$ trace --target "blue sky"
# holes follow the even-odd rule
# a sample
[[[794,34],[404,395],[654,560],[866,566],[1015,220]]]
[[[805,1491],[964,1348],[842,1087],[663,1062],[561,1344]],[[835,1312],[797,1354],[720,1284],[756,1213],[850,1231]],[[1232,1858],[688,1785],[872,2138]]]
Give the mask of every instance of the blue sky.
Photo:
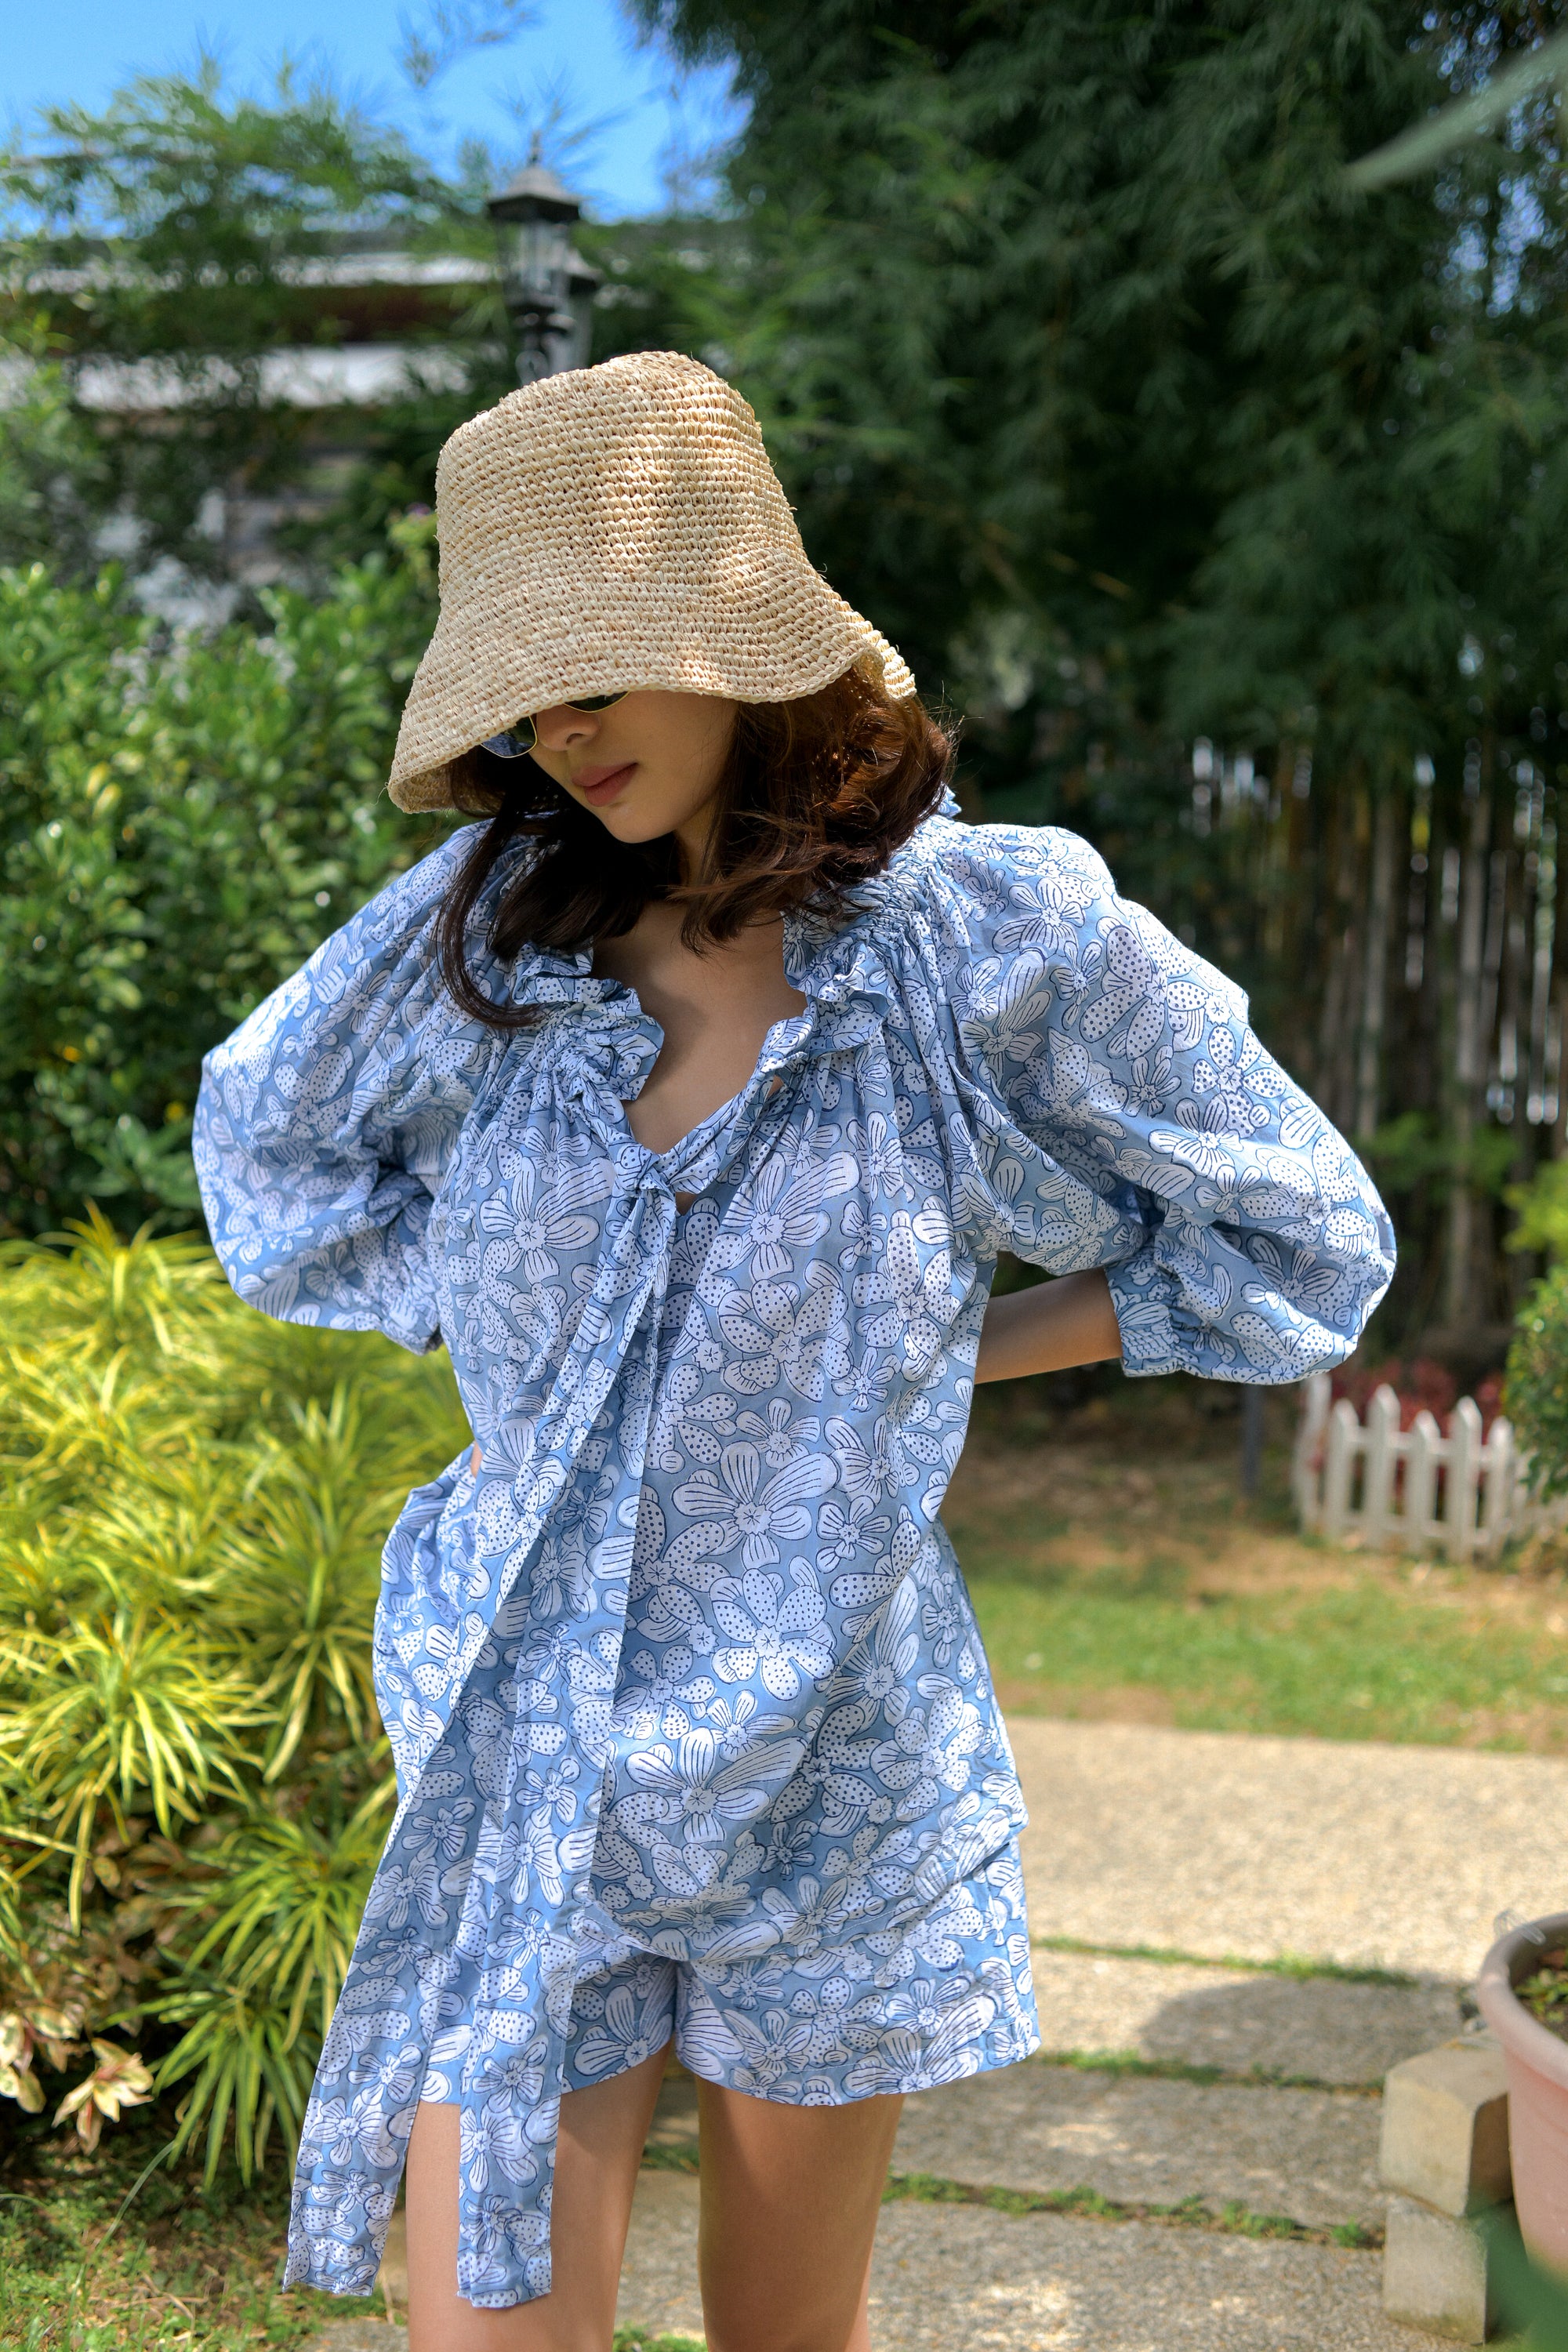
[[[305,68],[325,68],[340,88],[404,130],[416,148],[438,163],[449,164],[462,138],[478,134],[499,154],[515,154],[532,125],[555,120],[546,152],[599,218],[621,217],[659,208],[671,163],[710,149],[736,121],[722,74],[711,69],[682,78],[661,51],[638,45],[618,0],[531,0],[524,26],[503,46],[480,48],[462,58],[420,95],[398,69],[403,24],[426,25],[427,0],[0,0],[0,117],[15,122],[43,102],[64,100],[97,105],[133,72],[191,66],[204,40],[240,86],[265,86],[285,51]]]

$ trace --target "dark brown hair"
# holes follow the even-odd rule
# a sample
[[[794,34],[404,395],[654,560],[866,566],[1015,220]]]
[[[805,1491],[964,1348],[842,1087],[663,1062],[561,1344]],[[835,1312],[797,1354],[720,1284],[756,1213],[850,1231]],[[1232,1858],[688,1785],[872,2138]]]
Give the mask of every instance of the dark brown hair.
[[[528,946],[574,951],[629,930],[650,898],[666,898],[684,904],[682,939],[693,950],[729,940],[751,920],[803,907],[840,920],[854,909],[854,887],[876,874],[940,803],[954,762],[954,735],[914,698],[896,701],[853,671],[815,694],[784,702],[742,704],[720,788],[707,873],[682,886],[672,835],[639,845],[624,844],[552,782],[531,759],[510,762],[477,749],[454,763],[457,804],[467,813],[490,818],[464,859],[437,923],[436,946],[442,979],[460,1010],[494,1026],[513,1029],[534,1017],[529,1007],[497,1003],[484,993],[468,964],[466,940],[470,919],[497,861],[518,835],[537,845],[501,896],[489,930],[490,950],[508,961]]]

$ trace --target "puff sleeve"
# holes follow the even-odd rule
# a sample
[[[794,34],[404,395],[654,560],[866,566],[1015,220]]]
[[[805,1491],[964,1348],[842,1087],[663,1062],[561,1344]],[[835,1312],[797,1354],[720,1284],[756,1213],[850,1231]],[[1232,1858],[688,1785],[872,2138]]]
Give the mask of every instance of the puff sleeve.
[[[281,1319],[349,1329],[377,1329],[417,1353],[439,1340],[434,1270],[425,1246],[426,1223],[459,1129],[500,1046],[500,1034],[458,1016],[435,974],[433,922],[468,839],[461,833],[382,891],[205,1057],[195,1125],[195,1160],[213,1243],[238,1297]]]
[[[1282,1071],[1249,1028],[1245,995],[1142,908],[1121,898],[1100,856],[1082,839],[1057,828],[953,827],[939,866],[946,945],[941,955],[955,1054],[984,1136],[984,1188],[1005,1217],[1006,1245],[1056,1274],[1099,1264],[1107,1272],[1130,1374],[1190,1373],[1251,1383],[1294,1381],[1347,1357],[1392,1276],[1395,1244],[1388,1217],[1362,1163],[1314,1103]]]

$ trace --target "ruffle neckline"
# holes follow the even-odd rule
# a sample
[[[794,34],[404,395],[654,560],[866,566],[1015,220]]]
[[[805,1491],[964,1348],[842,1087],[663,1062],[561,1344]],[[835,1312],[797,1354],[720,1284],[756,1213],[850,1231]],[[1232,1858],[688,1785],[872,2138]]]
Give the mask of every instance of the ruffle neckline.
[[[910,867],[919,856],[913,839],[897,853],[887,869],[860,887],[858,908],[840,923],[794,909],[784,914],[785,977],[808,1001],[803,1013],[773,1024],[752,1081],[772,1077],[805,1059],[851,1049],[874,1036],[899,992],[889,958],[890,919],[911,892]],[[630,986],[592,971],[592,951],[530,947],[509,963],[491,961],[491,991],[508,1004],[537,1006],[542,1012],[578,1005],[595,1038],[593,1058],[624,1101],[636,1098],[663,1044],[663,1032]]]

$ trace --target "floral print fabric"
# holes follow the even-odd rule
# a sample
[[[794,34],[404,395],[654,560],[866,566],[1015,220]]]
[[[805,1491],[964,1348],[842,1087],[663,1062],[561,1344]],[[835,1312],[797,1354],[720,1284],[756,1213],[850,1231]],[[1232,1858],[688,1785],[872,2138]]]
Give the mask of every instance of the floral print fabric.
[[[1029,2047],[1023,1934],[986,1873],[1007,1874],[1025,1810],[966,1592],[937,1514],[965,1435],[976,1343],[1000,1248],[1056,1272],[1106,1267],[1131,1371],[1289,1381],[1348,1354],[1393,1270],[1389,1223],[1357,1159],[1250,1034],[1240,992],[1115,890],[1097,854],[1068,833],[961,824],[928,821],[839,927],[786,919],[785,968],[806,1009],[774,1026],[743,1092],[662,1156],[637,1144],[625,1116],[662,1042],[633,994],[575,955],[531,951],[504,965],[485,946],[504,863],[475,919],[472,957],[492,994],[532,1008],[530,1025],[503,1034],[458,1014],[433,971],[430,926],[467,840],[461,835],[372,901],[207,1059],[196,1158],[214,1239],[238,1294],[270,1314],[447,1348],[480,1449],[412,1496],[388,1543],[374,1651],[401,1799],[304,2121],[288,2276],[342,2292],[370,2292],[419,2096],[455,2097],[463,2110],[458,2288],[473,2304],[502,2308],[549,2291],[549,2189],[559,2095],[582,2068],[581,1989],[629,1984],[667,1961],[724,2017],[794,2009],[806,1986],[858,1985],[839,2037],[772,2095],[851,2097],[920,2070],[910,2015],[921,1934],[952,1931],[957,2000],[940,2046],[945,2080]]]
[[[977,2070],[1014,2063],[1040,2045],[1030,1968],[1022,1873],[1015,1840],[1003,1852],[908,1927],[797,1957],[779,1948],[759,1959],[677,1962],[638,1951],[576,1985],[565,2055],[564,2089],[581,2089],[636,2064],[675,2039],[679,2056],[692,2074],[747,2094],[802,2105],[836,2105],[867,2095],[925,2091]]]

